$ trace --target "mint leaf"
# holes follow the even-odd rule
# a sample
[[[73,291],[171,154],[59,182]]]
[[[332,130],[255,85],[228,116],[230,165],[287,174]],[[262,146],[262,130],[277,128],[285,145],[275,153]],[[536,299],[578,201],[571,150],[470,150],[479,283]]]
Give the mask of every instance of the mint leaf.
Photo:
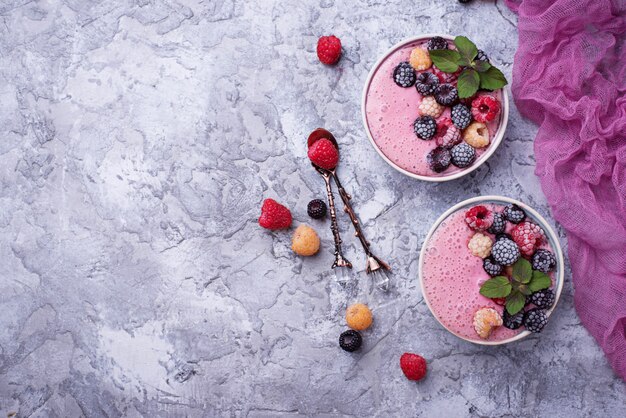
[[[459,68],[458,61],[462,58],[458,51],[450,50],[430,50],[429,54],[434,64],[442,71],[448,73],[452,73],[456,72]]]
[[[480,88],[490,90],[495,90],[504,87],[508,83],[505,77],[501,71],[495,67],[491,66],[485,71],[480,73]]]
[[[477,55],[478,54],[478,50],[475,44],[466,37],[462,36],[458,36],[454,38],[454,42],[461,56],[465,58],[468,62],[472,62]]]
[[[511,293],[509,297],[507,298],[505,307],[507,311],[510,315],[514,315],[521,311],[525,305],[526,297],[521,293],[517,291]]]
[[[485,61],[474,61],[473,63],[473,67],[479,72],[484,72],[491,68],[491,64],[489,62]]]
[[[508,278],[503,276],[497,276],[490,279],[483,283],[480,289],[480,294],[488,298],[500,298],[508,296],[510,294],[512,287],[510,282]]]
[[[458,93],[460,98],[466,98],[471,97],[475,94],[478,89],[480,82],[479,73],[472,69],[465,69],[459,76],[457,85]]]
[[[532,277],[528,285],[528,287],[533,293],[548,288],[552,285],[552,281],[549,275],[540,271],[536,270],[532,272]]]
[[[533,274],[532,267],[531,263],[527,260],[521,257],[513,266],[512,274],[512,278],[516,281],[525,284],[529,283],[531,279]]]
[[[517,286],[517,290],[526,296],[530,296],[532,293],[527,285],[523,284]]]

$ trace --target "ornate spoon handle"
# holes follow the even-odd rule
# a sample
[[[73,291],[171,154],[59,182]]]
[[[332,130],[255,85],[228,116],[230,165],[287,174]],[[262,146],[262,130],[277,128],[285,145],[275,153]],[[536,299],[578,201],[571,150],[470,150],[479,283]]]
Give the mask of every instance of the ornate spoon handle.
[[[331,220],[331,230],[333,234],[335,249],[334,256],[335,254],[335,260],[331,268],[340,267],[345,267],[352,268],[352,264],[343,256],[341,246],[342,242],[339,231],[337,221],[335,204],[330,181],[330,174],[320,169],[315,168],[321,174],[324,179],[325,183],[328,201]]]

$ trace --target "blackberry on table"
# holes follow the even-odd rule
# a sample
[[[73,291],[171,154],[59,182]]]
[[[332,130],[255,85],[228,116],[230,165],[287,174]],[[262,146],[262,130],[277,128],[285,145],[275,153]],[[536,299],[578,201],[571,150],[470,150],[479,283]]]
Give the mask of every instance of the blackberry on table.
[[[520,223],[526,216],[525,212],[518,205],[514,204],[510,204],[505,207],[503,211],[503,214],[507,220],[515,224]]]
[[[449,47],[447,42],[444,38],[437,36],[435,36],[428,41],[427,48],[429,51],[432,50],[437,50],[448,49]]]
[[[458,127],[459,129],[463,129],[467,128],[470,124],[472,120],[472,115],[471,111],[469,107],[460,103],[453,106],[451,112],[451,119],[454,125]]]
[[[538,308],[534,308],[527,311],[524,315],[523,325],[527,328],[526,329],[534,333],[540,333],[547,323],[548,319],[546,314],[544,310]]]
[[[326,215],[327,211],[327,207],[325,202],[319,199],[314,199],[309,202],[307,206],[307,212],[310,217],[314,219],[321,219]]]
[[[554,292],[550,289],[546,289],[533,293],[530,297],[530,302],[539,308],[545,309],[549,309],[553,305],[555,300],[555,296]]]
[[[493,217],[493,221],[492,226],[488,228],[488,232],[496,235],[504,232],[506,227],[506,221],[502,213],[496,212],[494,212]]]
[[[542,271],[543,273],[547,273],[553,270],[556,266],[556,259],[554,255],[550,251],[543,249],[538,249],[532,257],[531,261],[532,263],[532,269]]]
[[[474,161],[475,157],[475,149],[465,142],[461,142],[453,147],[451,150],[452,164],[460,168],[464,168],[470,165]]]
[[[362,343],[362,339],[361,335],[358,331],[352,330],[347,330],[340,335],[339,340],[339,344],[342,349],[349,352],[353,352],[357,350],[361,347]]]
[[[436,89],[434,95],[435,98],[438,103],[445,106],[450,106],[455,103],[459,99],[458,95],[458,91],[456,87],[448,83],[440,84]]]
[[[509,329],[514,330],[519,328],[523,324],[524,314],[523,309],[514,315],[509,314],[505,307],[502,317],[503,321],[503,326]]]
[[[451,155],[448,149],[440,146],[434,149],[427,154],[427,160],[430,167],[433,171],[439,173],[445,171],[449,166],[451,162]]]
[[[500,275],[503,269],[502,265],[498,264],[493,258],[494,257],[488,257],[483,260],[483,267],[486,272],[491,276],[494,277]]]
[[[417,136],[421,139],[426,140],[432,139],[436,132],[436,123],[435,119],[430,116],[425,115],[417,118],[414,123],[414,131]]]
[[[482,61],[489,63],[490,62],[488,57],[483,50],[478,49],[478,52],[476,57],[475,60]]]
[[[416,81],[415,85],[418,92],[424,96],[429,96],[433,94],[439,85],[439,81],[438,77],[434,74],[430,72],[423,72],[418,75]]]
[[[515,242],[507,238],[504,238],[499,240],[493,245],[491,254],[495,261],[499,264],[506,266],[512,265],[514,263],[520,258],[520,252],[519,248]]]
[[[411,87],[415,83],[416,79],[415,71],[411,65],[407,62],[402,62],[394,69],[393,76],[394,82],[399,86],[405,88]]]

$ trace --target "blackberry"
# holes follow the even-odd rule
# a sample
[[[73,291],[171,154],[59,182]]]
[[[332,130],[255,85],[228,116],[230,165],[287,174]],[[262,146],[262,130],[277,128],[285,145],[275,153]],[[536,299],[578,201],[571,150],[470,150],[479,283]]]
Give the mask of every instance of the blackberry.
[[[439,173],[445,171],[449,166],[451,162],[451,155],[449,150],[441,146],[434,149],[428,153],[427,158],[428,163],[430,167],[434,172]]]
[[[506,233],[498,233],[500,234],[496,234],[496,241],[498,241],[505,238],[513,241],[513,240],[512,236]]]
[[[449,47],[447,42],[444,38],[437,36],[435,36],[428,41],[427,48],[429,51],[432,50],[437,50],[448,49]]]
[[[461,142],[453,147],[451,150],[452,164],[460,168],[464,168],[470,165],[474,161],[475,157],[475,149],[465,142]]]
[[[534,270],[538,270],[542,272],[547,273],[553,270],[556,266],[556,259],[554,255],[550,251],[543,249],[538,249],[532,257],[532,267]]]
[[[476,57],[475,60],[482,61],[489,63],[490,61],[488,57],[483,50],[478,49],[478,52]]]
[[[310,217],[314,219],[320,219],[326,216],[327,211],[327,207],[324,201],[318,199],[314,199],[308,203],[307,208],[307,212]]]
[[[537,308],[534,309],[531,309],[525,312],[523,321],[523,325],[527,328],[526,329],[534,333],[540,333],[547,323],[548,319],[546,315],[544,310]]]
[[[362,343],[362,339],[361,335],[358,331],[352,330],[347,330],[340,335],[339,340],[339,344],[342,349],[349,352],[353,352],[357,350],[361,347]]]
[[[414,123],[414,131],[417,136],[421,139],[426,140],[432,139],[436,132],[436,123],[435,119],[430,116],[425,115],[417,118]]]
[[[457,0],[460,2],[458,3],[464,4],[468,3],[472,0]]]
[[[483,260],[483,267],[486,272],[492,277],[500,275],[503,269],[502,265],[496,263],[493,257],[488,257]]]
[[[452,107],[451,114],[451,119],[454,125],[461,129],[465,129],[471,123],[472,119],[472,114],[470,108],[463,104],[459,103]]]
[[[418,92],[424,96],[429,96],[433,94],[439,85],[439,81],[438,77],[434,74],[430,72],[425,72],[418,74],[415,85]]]
[[[526,216],[525,212],[518,205],[514,204],[509,204],[511,205],[506,206],[503,212],[503,214],[507,220],[515,224],[520,223]]]
[[[514,315],[510,315],[505,307],[502,317],[503,321],[503,326],[509,329],[515,330],[519,328],[523,324],[524,316],[524,311],[522,310]]]
[[[506,221],[502,213],[494,212],[493,217],[493,222],[491,226],[492,227],[489,227],[487,231],[492,234],[496,235],[500,234],[504,232],[506,227]]]
[[[511,265],[517,261],[520,257],[520,252],[519,248],[515,242],[507,238],[504,238],[499,240],[493,245],[491,253],[492,256],[497,263],[502,265],[507,266]]]
[[[393,76],[394,82],[399,86],[405,88],[411,87],[415,83],[416,79],[415,71],[411,65],[407,62],[402,62],[394,69]]]
[[[450,106],[455,103],[458,99],[458,92],[456,88],[452,84],[446,83],[444,84],[440,84],[435,91],[434,96],[437,102],[442,105],[446,106]]]
[[[555,295],[553,291],[549,289],[545,289],[534,293],[530,297],[530,302],[539,308],[545,309],[549,309],[554,303],[555,299]]]

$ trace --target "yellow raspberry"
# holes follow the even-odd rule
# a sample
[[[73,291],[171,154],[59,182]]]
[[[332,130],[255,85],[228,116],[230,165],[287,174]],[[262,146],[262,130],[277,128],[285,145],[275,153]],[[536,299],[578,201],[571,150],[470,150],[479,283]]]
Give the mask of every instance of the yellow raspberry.
[[[432,117],[436,119],[442,114],[444,110],[443,106],[436,102],[435,98],[431,96],[423,98],[418,108],[419,115],[427,115]]]
[[[411,52],[409,62],[410,64],[415,70],[420,71],[426,70],[432,66],[432,61],[429,55],[428,51],[425,50],[419,47],[415,47]]]
[[[348,307],[346,311],[346,321],[348,326],[353,329],[359,331],[365,330],[371,326],[373,319],[372,314],[369,308],[364,304],[360,303],[356,303]]]
[[[292,238],[292,250],[298,254],[304,256],[311,256],[317,253],[320,247],[320,241],[319,237],[314,229],[304,224],[299,226],[295,231]]]
[[[493,329],[504,324],[500,315],[495,309],[488,307],[483,307],[477,311],[474,315],[473,322],[474,328],[477,333],[482,339],[486,339],[490,336]]]
[[[488,236],[481,233],[476,233],[470,240],[468,244],[468,248],[473,255],[482,258],[486,258],[491,254],[492,244],[493,244],[492,239]]]
[[[490,142],[490,138],[489,131],[487,127],[484,123],[477,122],[473,122],[464,130],[463,137],[465,141],[471,146],[475,148],[482,148],[487,146]]]

